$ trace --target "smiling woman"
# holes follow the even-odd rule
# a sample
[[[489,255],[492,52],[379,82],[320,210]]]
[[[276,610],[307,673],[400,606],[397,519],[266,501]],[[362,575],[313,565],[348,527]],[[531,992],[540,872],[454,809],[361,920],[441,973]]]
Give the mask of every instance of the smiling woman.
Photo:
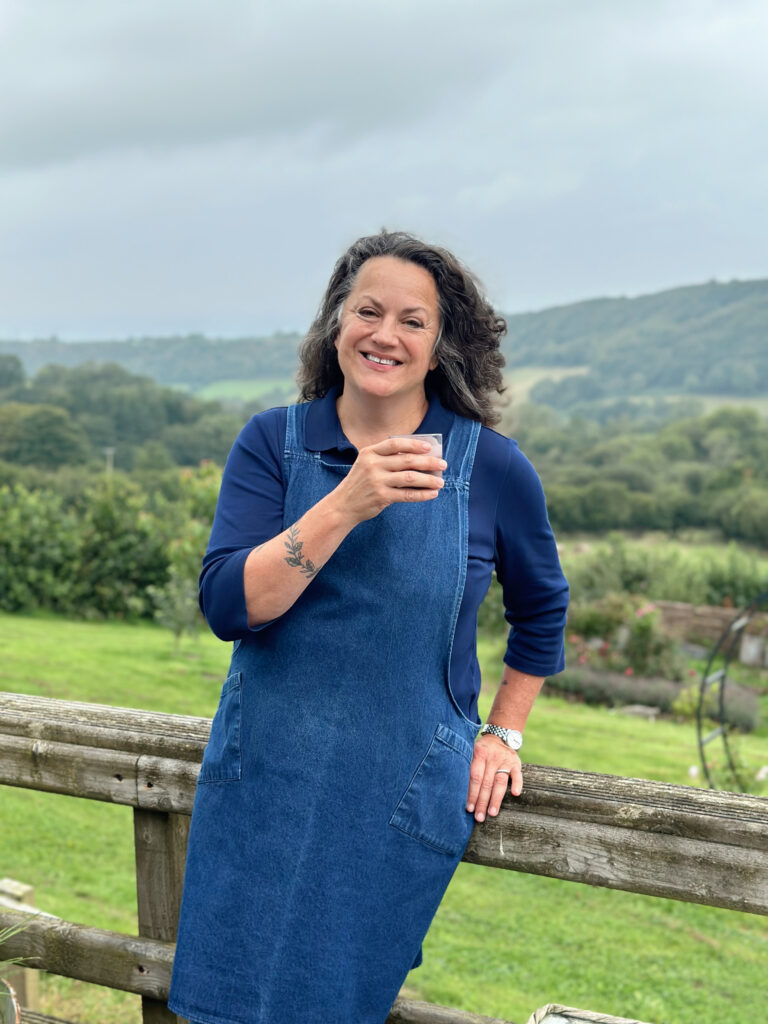
[[[339,261],[301,353],[300,404],[259,414],[245,426],[228,459],[201,581],[201,605],[214,632],[236,644],[198,779],[169,1007],[194,1022],[224,1024],[382,1024],[406,974],[421,958],[421,943],[476,822],[497,814],[505,792],[520,793],[522,731],[543,676],[561,670],[566,592],[538,478],[514,443],[489,429],[496,417],[491,398],[502,389],[499,344],[505,327],[470,274],[450,253],[402,233],[383,233],[358,240]],[[479,738],[476,620],[494,569],[501,580],[511,633],[499,693]],[[443,457],[435,457],[417,433],[443,435]]]

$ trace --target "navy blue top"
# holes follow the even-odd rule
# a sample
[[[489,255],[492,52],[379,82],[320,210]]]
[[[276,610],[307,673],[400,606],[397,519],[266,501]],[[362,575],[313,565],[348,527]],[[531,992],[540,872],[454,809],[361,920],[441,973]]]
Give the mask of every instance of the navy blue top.
[[[561,570],[539,477],[515,442],[488,428],[481,427],[470,484],[467,580],[458,616],[450,667],[451,690],[464,715],[475,722],[480,676],[476,655],[477,610],[487,591],[494,568],[502,587],[506,618],[511,628],[504,660],[510,667],[535,676],[549,676],[564,669],[563,637],[569,588]],[[270,624],[248,627],[243,578],[245,561],[252,548],[284,531],[282,463],[287,416],[285,407],[258,413],[244,426],[231,451],[226,464],[211,535],[200,578],[200,605],[213,632],[223,640],[237,640]],[[358,453],[343,433],[336,411],[337,389],[333,389],[311,404],[305,424],[307,449],[325,452],[327,460],[350,465]],[[447,433],[455,416],[433,395],[418,433]]]

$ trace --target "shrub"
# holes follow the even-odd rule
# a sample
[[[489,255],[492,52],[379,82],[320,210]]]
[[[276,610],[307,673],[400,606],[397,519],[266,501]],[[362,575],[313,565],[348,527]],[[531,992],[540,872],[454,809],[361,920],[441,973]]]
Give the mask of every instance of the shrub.
[[[665,679],[628,676],[622,673],[606,672],[578,668],[566,670],[562,673],[547,680],[544,693],[558,693],[579,698],[588,704],[613,707],[631,703],[640,703],[656,707],[662,712],[691,720],[696,717],[698,705],[698,685],[683,685]],[[742,731],[750,731],[759,725],[759,709],[756,695],[753,691],[731,684],[727,687],[724,705],[725,719],[728,724]],[[716,716],[716,697],[706,704],[709,716]]]

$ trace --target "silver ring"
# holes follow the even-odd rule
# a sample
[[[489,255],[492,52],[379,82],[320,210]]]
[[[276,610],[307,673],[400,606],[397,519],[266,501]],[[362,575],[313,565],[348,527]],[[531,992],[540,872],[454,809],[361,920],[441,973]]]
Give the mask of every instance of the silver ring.
[[[496,770],[495,774],[505,774],[510,775],[512,770],[507,768],[503,768],[501,769]]]

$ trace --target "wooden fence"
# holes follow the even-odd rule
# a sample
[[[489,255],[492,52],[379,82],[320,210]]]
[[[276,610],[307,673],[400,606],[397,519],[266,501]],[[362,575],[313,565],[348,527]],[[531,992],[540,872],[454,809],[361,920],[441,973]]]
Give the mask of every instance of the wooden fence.
[[[140,994],[145,1024],[178,1021],[166,1006],[182,886],[187,835],[199,766],[210,729],[210,719],[4,693],[0,693],[0,783],[133,806],[139,935],[132,936],[41,915],[6,945],[7,955],[36,957],[35,965],[47,971]],[[525,793],[518,799],[507,798],[498,817],[476,826],[464,857],[468,862],[738,910],[768,915],[768,799],[540,766],[527,766]],[[389,1017],[390,1024],[495,1024],[488,1018],[399,998]],[[30,918],[21,911],[0,908],[0,928]]]

